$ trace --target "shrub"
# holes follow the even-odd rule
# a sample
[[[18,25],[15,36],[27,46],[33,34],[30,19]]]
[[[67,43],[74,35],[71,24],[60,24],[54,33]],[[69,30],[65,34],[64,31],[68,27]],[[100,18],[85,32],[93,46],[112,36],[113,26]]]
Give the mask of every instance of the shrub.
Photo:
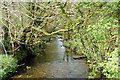
[[[104,68],[102,72],[105,76],[106,75],[107,78],[118,78],[118,49],[117,48],[110,54],[111,53],[107,53],[107,56],[109,56],[108,61],[106,59],[104,62],[104,66],[101,66]],[[101,64],[102,64],[102,63],[101,62]]]
[[[0,77],[4,78],[7,77],[10,72],[14,72],[18,66],[17,65],[18,60],[14,57],[12,56],[14,55],[8,55],[2,54],[4,55],[0,55]]]
[[[101,72],[97,69],[102,68],[102,71],[101,71],[104,76],[105,74],[106,78],[118,78],[118,48],[117,48],[111,53],[107,53],[106,56],[107,56],[105,60],[102,62],[97,62],[97,64],[92,64],[93,69],[92,72],[91,72],[89,77],[92,78],[94,78],[95,77],[97,72]]]

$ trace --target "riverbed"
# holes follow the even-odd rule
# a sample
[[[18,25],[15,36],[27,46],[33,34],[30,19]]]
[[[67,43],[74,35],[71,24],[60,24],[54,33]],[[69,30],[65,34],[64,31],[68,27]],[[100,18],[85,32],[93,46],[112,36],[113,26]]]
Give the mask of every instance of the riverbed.
[[[31,61],[27,64],[26,63],[26,67],[19,69],[17,73],[11,77],[14,78],[87,78],[88,76],[88,64],[87,66],[86,60],[75,60],[72,58],[73,54],[72,52],[68,51],[67,52],[64,46],[63,45],[63,41],[62,43],[61,39],[52,39],[51,41],[46,44],[45,52],[29,60]]]

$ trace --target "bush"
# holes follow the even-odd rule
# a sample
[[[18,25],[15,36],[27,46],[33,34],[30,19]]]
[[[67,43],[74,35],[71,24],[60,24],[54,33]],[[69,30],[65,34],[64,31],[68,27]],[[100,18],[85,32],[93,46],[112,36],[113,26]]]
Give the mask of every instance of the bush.
[[[105,60],[102,62],[97,62],[97,64],[92,64],[93,69],[92,72],[91,72],[89,77],[92,78],[94,78],[95,77],[97,72],[101,72],[100,71],[97,69],[102,68],[101,73],[102,71],[102,74],[106,76],[106,78],[118,78],[118,48],[117,48],[111,53],[107,53],[106,56],[107,56]]]
[[[8,55],[2,54],[4,55],[0,55],[0,77],[4,78],[7,77],[10,72],[14,72],[18,66],[17,65],[18,60],[14,57],[12,56],[14,55]]]
[[[107,53],[107,56],[109,56],[108,61],[106,60],[104,61],[104,65],[102,63],[100,64],[104,66],[102,66],[104,68],[102,72],[105,76],[106,75],[107,78],[118,78],[118,49],[117,48],[110,54],[111,53]]]

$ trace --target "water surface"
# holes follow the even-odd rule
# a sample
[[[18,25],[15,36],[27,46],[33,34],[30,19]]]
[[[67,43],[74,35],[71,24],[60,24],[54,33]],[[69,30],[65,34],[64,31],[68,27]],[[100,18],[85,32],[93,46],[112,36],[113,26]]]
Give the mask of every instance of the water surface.
[[[29,64],[27,64],[28,68],[29,66],[30,68],[26,70],[27,69],[21,69],[17,74],[12,77],[13,78],[19,78],[17,77],[26,78],[87,78],[88,76],[88,67],[85,61],[86,60],[73,60],[72,57],[72,53],[68,51],[66,52],[62,42],[61,43],[60,39],[53,39],[52,41],[46,44],[45,52],[41,55],[37,56],[31,60]]]

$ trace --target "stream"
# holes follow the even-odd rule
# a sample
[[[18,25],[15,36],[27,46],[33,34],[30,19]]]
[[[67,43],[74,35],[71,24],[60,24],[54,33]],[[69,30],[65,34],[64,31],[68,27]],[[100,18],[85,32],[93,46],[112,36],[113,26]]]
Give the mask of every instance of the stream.
[[[86,62],[86,60],[75,60],[72,58],[73,54],[72,52],[68,51],[66,51],[60,38],[56,39],[52,39],[51,42],[47,43],[46,46],[45,51],[44,53],[33,58],[31,60],[27,66],[27,70],[26,67],[24,68],[19,69],[17,73],[11,77],[14,78],[87,78],[88,76],[88,66]]]

